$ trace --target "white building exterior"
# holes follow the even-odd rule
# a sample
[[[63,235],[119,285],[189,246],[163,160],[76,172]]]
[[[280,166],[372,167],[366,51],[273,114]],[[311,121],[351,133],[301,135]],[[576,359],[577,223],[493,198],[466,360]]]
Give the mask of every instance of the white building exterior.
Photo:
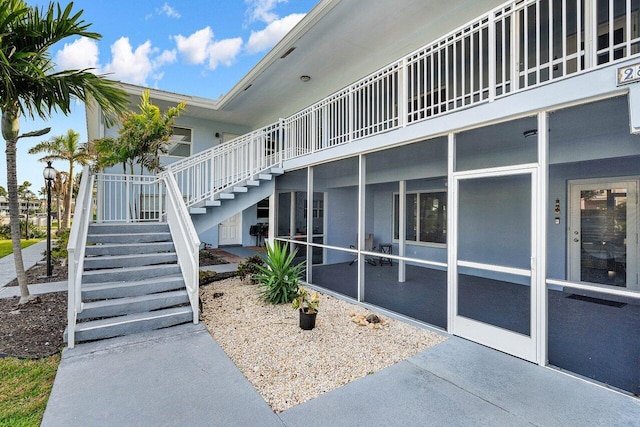
[[[404,0],[363,4],[354,0],[323,0],[251,71],[227,94],[217,101],[152,90],[152,101],[162,108],[186,100],[189,111],[177,121],[176,151],[186,158],[166,158],[167,174],[174,177],[202,242],[252,245],[249,225],[267,221],[256,203],[269,198],[269,236],[290,244],[307,263],[306,282],[406,316],[541,365],[560,368],[632,394],[640,395],[640,266],[638,201],[640,188],[640,0],[525,0],[512,2]],[[150,220],[163,205],[162,191],[141,190],[140,202]],[[115,192],[103,185],[103,221],[126,220],[115,207]],[[101,123],[99,110],[87,109],[90,139],[115,134]],[[275,168],[285,173],[257,186],[261,173]],[[134,106],[143,88],[125,85]]]

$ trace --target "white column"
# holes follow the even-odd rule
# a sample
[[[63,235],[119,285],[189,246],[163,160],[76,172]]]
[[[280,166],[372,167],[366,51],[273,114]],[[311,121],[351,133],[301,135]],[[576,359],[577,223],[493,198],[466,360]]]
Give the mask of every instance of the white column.
[[[457,229],[457,218],[454,212],[457,212],[456,199],[457,188],[453,175],[455,171],[455,134],[451,132],[448,136],[448,153],[447,204],[447,245],[448,257],[447,280],[447,291],[448,313],[447,330],[450,334],[454,332],[454,320],[457,310],[457,290],[456,286],[457,282],[456,273],[457,243],[456,239]]]
[[[269,197],[269,209],[268,236],[267,241],[270,246],[274,243],[277,231],[277,212],[276,208],[277,198],[277,190],[274,189],[273,193]]]
[[[548,295],[546,287],[547,263],[547,245],[548,193],[548,150],[549,144],[548,137],[549,133],[548,112],[539,112],[538,117],[538,153],[537,196],[537,237],[536,264],[536,295],[532,295],[532,299],[537,301],[536,307],[537,311],[537,324],[531,327],[536,329],[537,347],[537,356],[538,364],[543,366],[547,364],[548,357],[547,352],[547,342],[548,332],[547,323]]]
[[[365,266],[364,257],[361,257],[361,251],[364,250],[365,234],[365,207],[366,163],[366,157],[363,155],[359,155],[358,195],[358,260],[357,264],[358,268],[358,301],[363,301],[365,296],[365,270],[364,272]]]
[[[402,179],[399,183],[399,249],[398,253],[400,257],[404,257],[406,252],[406,181]],[[398,280],[401,284],[406,281],[406,263],[403,259],[398,262]]]
[[[313,239],[313,190],[313,177],[314,167],[308,167],[307,170],[307,237],[307,243],[312,243]],[[307,263],[306,267],[307,273],[307,283],[312,283],[312,265],[313,261],[312,256],[313,247],[308,245],[305,246]]]

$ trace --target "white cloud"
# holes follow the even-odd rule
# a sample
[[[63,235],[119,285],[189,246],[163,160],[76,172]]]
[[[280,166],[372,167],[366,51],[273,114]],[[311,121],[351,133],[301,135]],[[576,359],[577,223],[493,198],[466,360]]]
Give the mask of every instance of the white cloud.
[[[241,50],[243,42],[241,38],[234,38],[219,40],[214,40],[214,34],[210,27],[206,27],[197,31],[187,37],[180,35],[173,36],[177,46],[178,51],[187,63],[192,64],[203,64],[207,60],[209,69],[213,70],[220,64],[228,66],[232,64],[235,58]]]
[[[230,66],[242,48],[242,39],[240,37],[236,38],[226,39],[212,43],[208,48],[209,64],[209,69],[214,70],[220,63],[226,66]]]
[[[170,50],[165,50],[159,55],[153,59],[153,65],[154,69],[162,66],[166,64],[170,64],[176,62],[177,58],[177,51],[174,49]]]
[[[207,46],[212,43],[214,34],[210,27],[208,26],[203,29],[199,30],[187,37],[181,35],[177,35],[173,37],[176,42],[178,50],[188,63],[193,64],[203,64],[207,56]]]
[[[150,41],[147,41],[133,50],[127,37],[120,37],[111,47],[112,61],[104,67],[104,71],[113,74],[112,78],[119,79],[131,83],[145,86],[147,78],[152,72],[154,68],[150,56],[154,52]]]
[[[158,13],[162,15],[165,15],[169,17],[179,19],[181,16],[181,14],[175,10],[172,6],[165,2],[163,6],[159,9]]]
[[[98,45],[96,41],[88,38],[82,37],[70,43],[65,43],[62,49],[57,52],[55,60],[57,69],[62,70],[70,70],[74,69],[79,70],[90,68],[94,69],[92,72],[98,73],[100,68],[99,61],[99,52]]]
[[[247,51],[250,53],[259,53],[272,47],[277,43],[299,22],[303,19],[306,14],[292,14],[280,19],[276,20],[267,25],[265,29],[258,31],[252,31],[247,44]]]
[[[245,0],[245,3],[249,5],[249,7],[246,12],[249,17],[250,22],[259,21],[270,23],[278,19],[280,17],[271,11],[276,7],[278,3],[285,3],[289,0]]]

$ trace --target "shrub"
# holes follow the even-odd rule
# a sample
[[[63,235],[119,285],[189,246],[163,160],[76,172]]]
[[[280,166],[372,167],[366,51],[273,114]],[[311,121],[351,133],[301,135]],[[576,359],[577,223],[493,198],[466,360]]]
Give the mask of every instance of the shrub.
[[[245,262],[239,264],[237,270],[237,274],[244,282],[247,277],[252,284],[256,284],[257,282],[256,276],[260,271],[258,267],[260,266],[264,266],[264,260],[262,256],[256,254],[245,260]]]
[[[286,244],[281,246],[277,241],[273,246],[267,245],[267,255],[265,259],[265,266],[258,266],[259,272],[255,277],[261,288],[260,295],[264,301],[272,304],[291,303],[296,296],[298,290],[300,277],[305,267],[305,263],[292,264],[297,251],[289,253]]]
[[[68,256],[67,247],[69,239],[70,229],[65,229],[57,235],[55,244],[52,246],[51,253],[53,261],[58,264],[63,265],[66,263]]]

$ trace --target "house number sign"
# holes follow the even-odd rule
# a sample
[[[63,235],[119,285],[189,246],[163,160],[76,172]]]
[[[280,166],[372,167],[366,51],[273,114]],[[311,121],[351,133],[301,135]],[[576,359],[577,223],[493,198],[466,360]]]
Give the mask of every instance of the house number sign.
[[[640,63],[624,67],[618,69],[618,85],[620,85],[640,81]]]

